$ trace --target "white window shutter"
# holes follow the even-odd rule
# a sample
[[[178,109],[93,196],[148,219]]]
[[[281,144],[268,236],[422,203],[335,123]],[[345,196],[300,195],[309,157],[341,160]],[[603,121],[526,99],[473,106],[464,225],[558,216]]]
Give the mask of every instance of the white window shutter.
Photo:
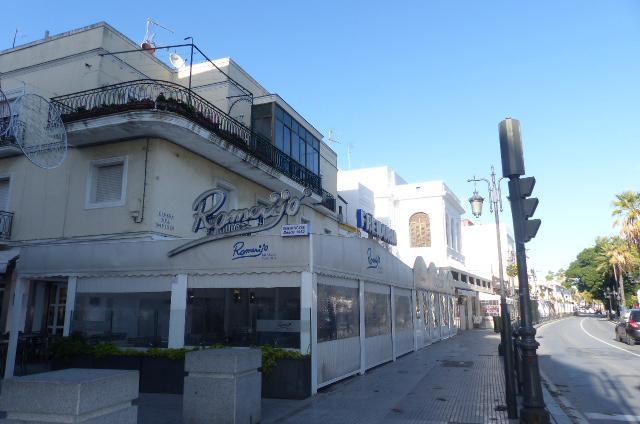
[[[123,163],[117,163],[97,167],[95,171],[95,203],[101,203],[117,201],[121,200],[122,196],[123,175],[124,167]]]
[[[9,186],[10,180],[8,179],[0,179],[0,211],[6,211],[8,210],[9,198]]]

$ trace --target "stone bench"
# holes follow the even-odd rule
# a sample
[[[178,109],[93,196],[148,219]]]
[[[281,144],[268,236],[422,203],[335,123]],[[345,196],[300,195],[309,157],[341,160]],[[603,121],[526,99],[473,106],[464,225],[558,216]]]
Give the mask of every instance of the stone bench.
[[[2,424],[68,423],[101,424],[113,423],[130,424],[137,424],[137,407],[132,405],[132,401],[138,398],[138,371],[98,369],[67,369],[13,378],[2,381],[0,397],[0,410],[6,411],[7,417],[0,420]]]
[[[183,408],[183,424],[203,424],[207,423],[228,424],[254,424],[260,422],[261,410],[261,375],[258,369],[262,363],[262,354],[259,349],[239,348],[226,348],[196,351],[187,353],[185,359],[185,370],[188,374],[184,381]]]

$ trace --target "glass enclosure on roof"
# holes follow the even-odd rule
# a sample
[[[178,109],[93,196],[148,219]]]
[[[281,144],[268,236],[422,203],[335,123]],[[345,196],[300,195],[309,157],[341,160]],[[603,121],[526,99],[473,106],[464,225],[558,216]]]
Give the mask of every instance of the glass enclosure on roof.
[[[275,102],[252,106],[252,126],[255,131],[271,140],[275,145],[279,149],[285,153],[291,158],[308,169],[315,174],[319,176],[319,151],[320,141],[301,124],[276,103]]]

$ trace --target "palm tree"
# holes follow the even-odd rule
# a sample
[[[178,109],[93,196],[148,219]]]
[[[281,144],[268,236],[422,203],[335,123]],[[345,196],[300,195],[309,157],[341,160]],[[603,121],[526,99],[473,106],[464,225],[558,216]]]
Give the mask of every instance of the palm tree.
[[[624,282],[624,275],[638,266],[638,258],[630,248],[627,242],[619,237],[613,237],[609,238],[600,238],[595,242],[599,249],[599,264],[596,269],[606,275],[609,270],[613,270],[614,278],[618,285],[621,305],[625,305]]]
[[[626,191],[616,195],[616,199],[613,203],[614,209],[611,216],[615,217],[614,226],[621,226],[621,235],[633,246],[640,252],[640,193],[632,191]]]

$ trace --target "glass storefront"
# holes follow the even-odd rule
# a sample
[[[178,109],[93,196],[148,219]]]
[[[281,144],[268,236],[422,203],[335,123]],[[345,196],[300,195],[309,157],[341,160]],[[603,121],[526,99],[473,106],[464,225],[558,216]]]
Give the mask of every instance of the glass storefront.
[[[110,342],[122,347],[167,347],[168,341],[171,292],[138,292],[136,293],[76,293],[76,304],[72,322],[71,333],[80,335],[86,338],[91,342]]]
[[[411,298],[407,296],[397,295],[395,297],[395,313],[396,325],[395,327],[397,331],[405,330],[409,330],[413,328],[412,320],[411,307]]]
[[[318,283],[317,288],[317,342],[323,342],[359,336],[359,295],[358,288],[345,287]]]
[[[300,348],[300,289],[295,287],[281,287],[277,288],[197,288],[188,290],[185,336],[185,346],[206,346],[219,343],[237,346],[268,345],[291,348]]]
[[[391,322],[390,299],[390,295],[381,293],[369,292],[365,292],[365,333],[366,337],[372,337],[391,333]]]

